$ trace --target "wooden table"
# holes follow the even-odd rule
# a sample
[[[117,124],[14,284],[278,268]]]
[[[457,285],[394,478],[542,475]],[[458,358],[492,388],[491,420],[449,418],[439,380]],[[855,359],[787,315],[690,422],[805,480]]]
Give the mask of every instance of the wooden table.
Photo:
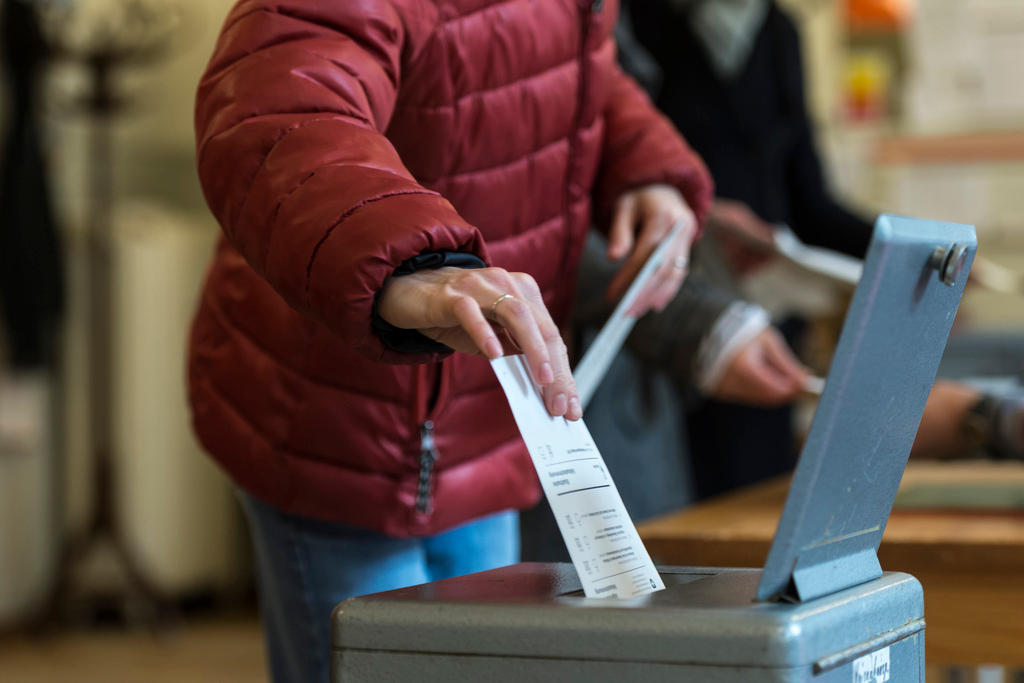
[[[997,665],[1024,670],[1024,510],[988,510],[912,509],[896,508],[891,516],[878,554],[883,569],[909,572],[924,585],[928,665]],[[788,477],[760,484],[639,525],[639,530],[654,560],[663,564],[710,566],[763,566],[789,485]],[[978,463],[914,463],[906,471],[900,490],[913,485],[963,483],[982,485],[1019,484],[1024,491],[1024,464]]]

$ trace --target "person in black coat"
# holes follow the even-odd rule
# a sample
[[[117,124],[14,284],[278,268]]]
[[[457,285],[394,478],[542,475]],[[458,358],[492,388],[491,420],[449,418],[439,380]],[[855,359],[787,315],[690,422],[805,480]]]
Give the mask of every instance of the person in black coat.
[[[647,0],[629,5],[635,37],[660,67],[661,83],[655,98],[657,105],[671,119],[710,168],[720,199],[743,203],[765,223],[787,223],[804,242],[862,258],[870,240],[872,224],[841,205],[826,188],[805,103],[805,86],[799,37],[792,19],[770,0],[697,0],[690,2]],[[745,6],[730,19],[727,9],[716,20],[715,7]]]
[[[722,253],[736,270],[750,265],[750,255],[728,235],[764,240],[774,224],[787,224],[804,242],[863,258],[871,237],[872,224],[835,200],[826,187],[805,102],[805,85],[799,38],[794,22],[772,0],[646,0],[629,4],[628,14],[636,42],[655,64],[657,77],[646,76],[656,103],[706,162],[716,184],[718,199],[709,219],[709,231],[718,235]],[[796,450],[792,433],[790,405],[762,409],[708,398],[689,410],[687,418],[697,497],[710,496],[787,471],[795,464]],[[779,324],[790,343],[801,334],[802,322],[793,318]]]

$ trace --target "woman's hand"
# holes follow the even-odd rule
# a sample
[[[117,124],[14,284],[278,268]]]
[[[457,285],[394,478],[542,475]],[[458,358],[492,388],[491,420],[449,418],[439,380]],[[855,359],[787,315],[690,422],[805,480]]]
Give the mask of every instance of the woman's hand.
[[[695,216],[678,190],[674,186],[654,184],[623,194],[616,203],[609,235],[607,255],[611,261],[628,257],[610,284],[607,293],[609,300],[616,300],[624,293],[652,253],[670,232],[677,221],[683,220],[683,228],[675,238],[663,264],[659,267],[630,310],[630,314],[639,316],[650,310],[662,311],[676,294],[686,275],[690,249],[697,229]]]
[[[726,199],[717,199],[712,206],[706,223],[708,230],[720,244],[727,262],[734,273],[741,275],[749,273],[772,260],[774,249],[774,228],[755,214],[745,203]]]
[[[399,328],[413,329],[458,351],[493,359],[508,353],[523,353],[535,379],[541,387],[543,398],[549,414],[577,421],[583,414],[570,368],[565,344],[543,302],[539,288],[531,276],[524,273],[511,273],[499,268],[467,269],[447,267],[387,279],[378,301],[378,312],[385,321]]]
[[[774,327],[768,326],[735,354],[717,385],[711,390],[710,395],[717,399],[765,407],[781,406],[797,399],[807,384],[808,372],[792,353],[782,336]]]

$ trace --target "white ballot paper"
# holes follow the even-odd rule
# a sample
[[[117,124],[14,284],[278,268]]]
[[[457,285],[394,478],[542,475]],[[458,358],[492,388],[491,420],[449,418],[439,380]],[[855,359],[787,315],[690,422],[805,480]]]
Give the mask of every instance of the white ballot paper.
[[[613,482],[603,459],[582,419],[575,422],[549,416],[523,356],[517,355],[492,360],[492,365],[509,401],[514,417],[527,447],[587,597],[631,598],[663,589],[664,585],[648,554]]]
[[[774,246],[777,253],[800,267],[852,287],[856,287],[863,273],[863,261],[838,252],[818,247],[812,247],[803,243],[787,225],[777,225],[773,234]]]

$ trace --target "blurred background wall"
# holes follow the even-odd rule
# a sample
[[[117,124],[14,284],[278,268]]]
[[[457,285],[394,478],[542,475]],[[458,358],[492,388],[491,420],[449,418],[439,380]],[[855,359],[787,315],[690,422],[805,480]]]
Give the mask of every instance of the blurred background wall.
[[[1024,12],[1015,0],[783,0],[802,26],[810,105],[833,184],[840,194],[867,209],[973,224],[979,229],[979,254],[1017,272],[1024,272],[1024,194],[1024,90],[1018,68],[1024,61]],[[1017,297],[974,287],[967,291],[958,324],[980,330],[1019,332],[1024,326],[1024,308]]]

